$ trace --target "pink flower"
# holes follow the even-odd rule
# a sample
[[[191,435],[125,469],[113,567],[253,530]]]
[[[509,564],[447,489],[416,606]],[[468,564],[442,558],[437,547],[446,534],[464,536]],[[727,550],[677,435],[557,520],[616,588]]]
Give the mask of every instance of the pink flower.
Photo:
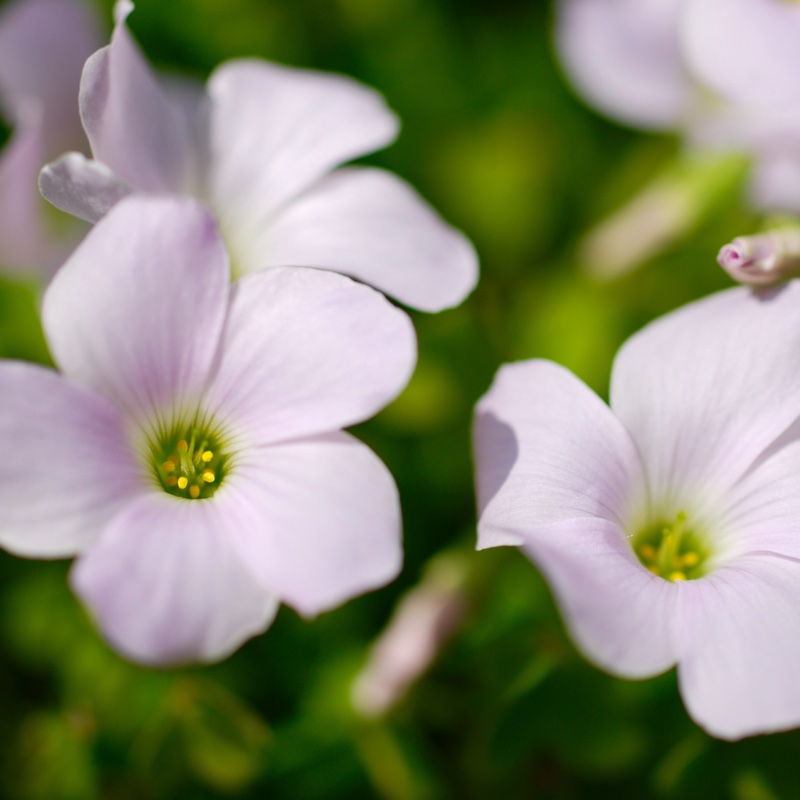
[[[116,5],[116,26],[111,43],[88,60],[81,85],[81,113],[95,162],[70,153],[44,170],[39,181],[43,195],[58,207],[93,223],[121,197],[137,189],[189,193],[212,207],[231,256],[234,278],[269,267],[301,265],[343,272],[375,286],[407,304],[431,312],[462,302],[477,280],[477,258],[467,239],[450,227],[403,181],[381,169],[336,166],[389,144],[397,134],[398,122],[376,92],[346,77],[284,67],[257,60],[234,60],[213,71],[203,96],[178,100],[164,92],[124,25],[133,3],[121,0]]]
[[[577,646],[595,663],[619,676],[637,678],[657,674],[677,664],[681,692],[691,717],[714,735],[731,739],[800,725],[800,684],[795,669],[800,650],[800,427],[800,284],[792,282],[779,291],[757,295],[741,287],[707,298],[660,319],[631,338],[619,352],[612,372],[610,409],[567,370],[542,360],[504,366],[477,409],[476,444],[480,547],[521,545],[547,576]]]
[[[680,131],[692,147],[741,150],[754,156],[751,195],[757,208],[800,211],[800,85],[795,77],[800,69],[800,7],[792,3],[767,0],[560,0],[557,42],[562,61],[574,85],[592,104],[612,117],[639,128]]]
[[[212,217],[195,200],[136,197],[121,202],[90,233],[53,280],[43,299],[43,324],[60,373],[24,363],[0,363],[0,440],[9,456],[0,468],[0,543],[16,554],[44,559],[78,554],[71,585],[89,606],[108,640],[130,658],[155,664],[220,658],[269,625],[280,599],[309,616],[392,579],[401,565],[397,491],[387,469],[367,447],[338,429],[370,417],[399,392],[409,378],[415,359],[415,340],[409,318],[372,289],[335,274],[298,268],[268,270],[230,285],[227,255]]]
[[[49,218],[57,215],[42,199],[37,188],[37,177],[42,166],[68,148],[87,149],[87,143],[81,127],[77,104],[79,80],[84,61],[100,45],[101,35],[89,10],[80,0],[16,0],[4,7],[0,19],[0,99],[5,117],[14,127],[14,134],[0,157],[0,265],[18,272],[32,271],[48,278],[71,250],[84,230],[84,225],[75,225],[57,233]]]

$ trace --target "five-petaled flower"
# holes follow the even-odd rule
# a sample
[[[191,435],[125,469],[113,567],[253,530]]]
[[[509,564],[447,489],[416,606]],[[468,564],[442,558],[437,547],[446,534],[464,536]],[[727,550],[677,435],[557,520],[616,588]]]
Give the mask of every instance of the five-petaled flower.
[[[121,201],[91,232],[55,277],[43,299],[43,325],[60,372],[18,362],[0,362],[0,442],[7,456],[0,465],[0,543],[15,554],[44,558],[80,555],[72,572],[72,586],[89,605],[110,642],[131,658],[155,664],[220,658],[270,623],[280,598],[304,614],[314,614],[393,578],[402,563],[398,503],[393,478],[371,450],[338,429],[370,417],[403,388],[414,366],[415,340],[410,320],[376,291],[338,274],[308,269],[271,269],[230,284],[227,253],[209,211],[191,198],[131,198]]]
[[[645,678],[677,665],[682,696],[692,717],[713,734],[730,739],[800,725],[800,688],[796,668],[800,636],[800,283],[790,283],[780,290],[759,295],[741,287],[707,298],[652,323],[625,343],[613,366],[610,409],[566,369],[540,359],[504,366],[476,411],[477,483],[480,507],[479,546],[521,545],[549,579],[573,637],[590,660],[620,676]]]
[[[333,168],[389,144],[397,133],[398,121],[378,93],[344,76],[284,67],[255,59],[230,61],[213,71],[204,93],[160,85],[124,24],[134,5],[127,0],[118,0],[112,43],[94,54],[85,65],[80,92],[81,115],[95,161],[72,152],[44,169],[39,180],[42,193],[56,206],[93,223],[120,198],[135,191],[167,191],[195,195],[213,209],[230,254],[234,278],[273,266],[305,266],[342,272],[381,289],[406,304],[427,311],[437,311],[461,302],[477,281],[477,257],[467,238],[446,224],[404,181],[381,169],[357,167]]]

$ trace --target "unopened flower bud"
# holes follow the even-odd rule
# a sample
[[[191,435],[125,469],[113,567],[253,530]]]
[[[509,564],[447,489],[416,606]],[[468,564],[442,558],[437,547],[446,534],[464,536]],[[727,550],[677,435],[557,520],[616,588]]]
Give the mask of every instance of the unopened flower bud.
[[[738,237],[721,249],[717,259],[719,264],[735,281],[752,286],[769,286],[800,275],[800,226],[787,226],[752,236]]]

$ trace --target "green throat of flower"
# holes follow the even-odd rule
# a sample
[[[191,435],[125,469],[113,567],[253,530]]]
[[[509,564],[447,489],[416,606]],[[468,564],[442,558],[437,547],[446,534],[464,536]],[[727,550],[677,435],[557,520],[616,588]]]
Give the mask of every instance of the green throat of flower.
[[[680,512],[672,523],[660,523],[646,527],[634,536],[631,543],[635,553],[643,565],[651,572],[671,582],[696,579],[706,574],[710,552],[701,539],[687,523],[686,513]]]
[[[197,424],[176,427],[168,433],[157,438],[151,445],[150,461],[157,480],[162,488],[169,494],[186,499],[205,499],[213,496],[224,480],[230,465],[230,457],[222,437]]]

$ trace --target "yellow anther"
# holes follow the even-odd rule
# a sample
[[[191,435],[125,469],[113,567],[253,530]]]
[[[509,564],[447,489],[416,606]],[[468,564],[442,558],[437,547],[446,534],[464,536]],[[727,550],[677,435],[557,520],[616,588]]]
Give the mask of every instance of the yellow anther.
[[[178,480],[177,483],[178,487],[183,490],[184,488],[185,490],[188,485],[188,480],[185,476],[181,476]]]
[[[652,560],[656,557],[657,553],[654,547],[649,544],[645,544],[640,548],[640,552],[643,557],[648,560]]]
[[[207,451],[203,452],[202,456],[202,460],[207,463],[211,461],[213,457],[213,453],[212,452],[207,450]]]
[[[165,471],[170,472],[175,470],[176,466],[174,462],[170,461],[167,461],[162,464],[162,467]]]
[[[681,561],[683,566],[691,567],[696,566],[699,562],[699,555],[695,552],[687,552],[682,556]]]
[[[215,475],[213,471],[209,470],[205,470],[202,475],[203,480],[208,483],[213,483],[215,479]]]
[[[177,442],[176,449],[181,453],[186,453],[188,450],[188,443],[184,440],[180,440]]]
[[[668,577],[669,580],[674,582],[677,581],[686,581],[686,575],[682,572],[676,571],[671,573]]]
[[[178,479],[174,476],[168,476],[165,480],[165,484],[168,486],[173,487],[177,485],[178,481]]]
[[[169,456],[167,460],[175,465],[177,465],[181,462],[178,456],[174,454],[173,454]]]
[[[200,496],[200,488],[196,485],[192,485],[189,489],[189,493],[191,498],[196,499]]]

